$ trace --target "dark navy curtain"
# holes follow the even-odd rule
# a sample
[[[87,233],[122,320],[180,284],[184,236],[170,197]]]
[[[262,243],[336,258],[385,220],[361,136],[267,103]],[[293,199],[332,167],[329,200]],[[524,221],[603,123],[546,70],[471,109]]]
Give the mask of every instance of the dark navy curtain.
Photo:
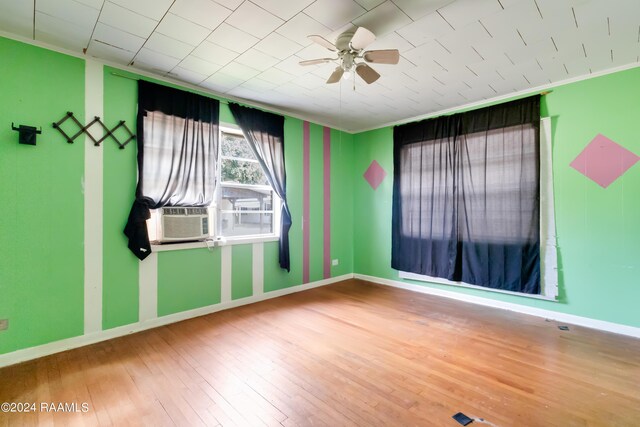
[[[199,95],[140,80],[138,85],[137,141],[138,179],[135,199],[124,232],[129,239],[128,248],[141,260],[152,253],[145,221],[151,216],[149,210],[167,206],[208,207],[214,198],[218,145],[219,101]]]
[[[539,149],[540,97],[536,96],[473,111],[394,127],[394,176],[392,234],[392,267],[398,270],[491,288],[533,294],[540,294]]]
[[[237,123],[240,127],[274,191],[282,201],[279,246],[279,266],[290,272],[289,232],[292,222],[291,215],[287,201],[286,192],[286,178],[284,148],[284,117],[271,113],[230,103],[229,107]]]

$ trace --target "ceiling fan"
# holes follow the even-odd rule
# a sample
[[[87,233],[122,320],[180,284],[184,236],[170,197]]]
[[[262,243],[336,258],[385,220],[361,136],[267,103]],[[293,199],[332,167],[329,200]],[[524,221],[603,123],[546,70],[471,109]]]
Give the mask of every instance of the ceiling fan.
[[[349,78],[350,74],[356,73],[368,84],[375,82],[381,75],[365,63],[394,64],[398,64],[400,55],[397,49],[376,50],[364,51],[366,47],[375,41],[376,37],[372,32],[363,27],[359,27],[354,31],[347,31],[339,35],[334,44],[319,35],[309,35],[308,38],[314,42],[337,54],[337,58],[323,58],[301,61],[299,65],[312,65],[329,62],[338,61],[338,65],[326,82],[329,84],[338,82],[342,77]],[[358,62],[361,58],[365,62]]]

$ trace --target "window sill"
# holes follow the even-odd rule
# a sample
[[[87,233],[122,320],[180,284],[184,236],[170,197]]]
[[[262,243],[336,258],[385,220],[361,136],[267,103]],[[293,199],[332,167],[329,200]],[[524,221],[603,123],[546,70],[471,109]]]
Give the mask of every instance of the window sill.
[[[151,247],[153,252],[158,252],[204,248],[210,248],[224,246],[228,246],[246,244],[250,244],[268,242],[274,242],[279,240],[279,236],[251,236],[247,237],[240,237],[223,240],[212,240],[191,242],[159,244],[152,244]]]
[[[475,289],[483,291],[499,293],[513,295],[528,298],[558,302],[557,297],[549,295],[539,294],[539,295],[508,291],[497,289],[473,285],[467,284],[463,282],[454,282],[446,279],[422,275],[414,273],[399,271],[399,278],[432,283],[437,284],[449,285],[466,288]]]

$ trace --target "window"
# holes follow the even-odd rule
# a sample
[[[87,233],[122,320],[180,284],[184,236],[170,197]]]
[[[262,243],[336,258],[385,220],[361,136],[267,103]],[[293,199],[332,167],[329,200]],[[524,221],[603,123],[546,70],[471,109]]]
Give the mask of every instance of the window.
[[[546,135],[540,135],[539,97],[532,97],[478,110],[396,127],[394,131],[394,176],[392,266],[401,272],[399,277],[466,286],[477,286],[495,290],[550,298],[558,279],[545,285],[545,280],[552,280],[553,265],[545,265],[555,240],[547,233],[554,233],[548,222],[546,174],[549,169],[546,164]]]
[[[263,170],[246,140],[240,131],[226,128],[221,130],[220,139],[219,173],[216,203],[217,225],[217,235],[228,238],[243,236],[276,235],[275,211],[274,207],[278,202]]]
[[[209,238],[229,240],[269,237],[278,237],[280,200],[272,189],[262,168],[241,131],[228,126],[220,129],[218,151],[217,184],[213,202],[208,209],[208,223],[216,225],[208,228]],[[150,240],[160,244],[160,225],[162,221],[159,210],[151,210],[151,218],[146,222]],[[176,243],[196,240],[194,238],[176,239],[167,239],[166,234],[162,243]],[[183,217],[179,225],[184,229],[188,223]],[[165,208],[165,214],[171,214],[171,208]],[[186,233],[193,236],[199,233]]]

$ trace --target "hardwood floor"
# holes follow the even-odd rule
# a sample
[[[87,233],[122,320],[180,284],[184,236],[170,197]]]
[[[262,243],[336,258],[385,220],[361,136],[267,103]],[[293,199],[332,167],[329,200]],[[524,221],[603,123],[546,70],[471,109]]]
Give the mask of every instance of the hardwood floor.
[[[376,285],[356,280],[341,283],[214,314],[66,352],[0,370],[0,402],[42,402],[78,403],[78,413],[41,412],[17,414],[0,413],[0,426],[29,425],[80,425],[335,426],[457,426],[451,416],[459,411],[477,419],[473,425],[510,426],[640,426],[640,340],[572,326],[569,331],[558,330],[556,322]],[[80,405],[88,402],[89,410],[84,414]]]

